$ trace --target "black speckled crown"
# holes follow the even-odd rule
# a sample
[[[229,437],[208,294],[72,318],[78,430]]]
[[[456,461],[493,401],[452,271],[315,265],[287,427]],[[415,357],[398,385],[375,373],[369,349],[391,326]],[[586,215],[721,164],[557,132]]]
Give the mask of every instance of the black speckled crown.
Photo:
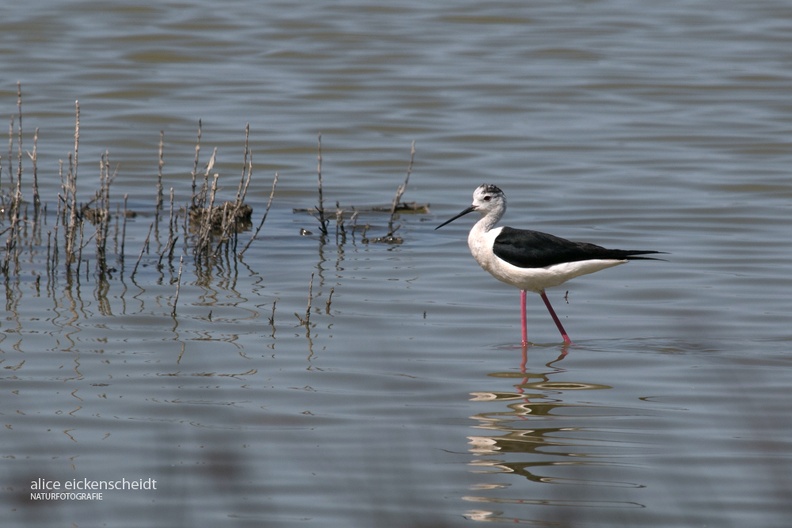
[[[490,184],[482,184],[479,188],[479,189],[483,189],[484,192],[503,195],[503,191],[498,187],[494,185]]]

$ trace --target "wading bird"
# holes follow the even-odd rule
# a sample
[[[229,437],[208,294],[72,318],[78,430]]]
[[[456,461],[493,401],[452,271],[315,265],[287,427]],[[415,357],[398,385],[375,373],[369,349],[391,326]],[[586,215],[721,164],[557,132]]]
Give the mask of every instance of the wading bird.
[[[595,272],[637,259],[659,260],[645,255],[662,253],[658,251],[609,249],[590,243],[570,241],[556,236],[536,231],[496,226],[506,211],[506,199],[504,193],[495,185],[483,184],[474,191],[472,205],[434,229],[438,229],[467,214],[476,211],[483,216],[473,227],[468,235],[468,243],[471,253],[480,266],[497,279],[521,290],[521,309],[522,345],[527,346],[526,291],[538,293],[541,297],[566,344],[571,341],[545,293],[545,289],[559,285],[575,277]]]

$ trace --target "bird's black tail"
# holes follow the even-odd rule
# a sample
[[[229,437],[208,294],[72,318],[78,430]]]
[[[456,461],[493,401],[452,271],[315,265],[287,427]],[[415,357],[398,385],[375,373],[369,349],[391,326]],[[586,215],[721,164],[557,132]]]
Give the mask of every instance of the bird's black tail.
[[[645,255],[656,254],[668,254],[665,252],[660,251],[632,250],[621,250],[624,259],[629,260],[667,260],[662,258],[645,256]]]

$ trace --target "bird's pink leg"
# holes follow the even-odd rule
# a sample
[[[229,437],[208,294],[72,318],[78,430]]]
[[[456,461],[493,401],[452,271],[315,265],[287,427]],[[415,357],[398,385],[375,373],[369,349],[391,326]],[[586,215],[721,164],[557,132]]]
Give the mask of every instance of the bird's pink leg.
[[[546,306],[552,318],[561,334],[565,344],[570,344],[572,343],[562,324],[559,319],[551,305],[549,300],[546,295],[544,291],[540,291],[540,295]]]
[[[522,346],[524,347],[528,346],[527,331],[527,322],[526,303],[526,299],[527,295],[525,290],[521,290],[520,293],[521,315]]]

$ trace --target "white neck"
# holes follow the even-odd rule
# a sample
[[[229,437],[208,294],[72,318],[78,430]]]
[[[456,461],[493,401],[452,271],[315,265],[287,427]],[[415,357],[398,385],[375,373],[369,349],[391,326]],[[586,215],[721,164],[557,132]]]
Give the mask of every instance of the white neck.
[[[499,207],[501,208],[491,210],[476,223],[474,230],[485,233],[493,229],[500,220],[505,212],[505,207]]]

